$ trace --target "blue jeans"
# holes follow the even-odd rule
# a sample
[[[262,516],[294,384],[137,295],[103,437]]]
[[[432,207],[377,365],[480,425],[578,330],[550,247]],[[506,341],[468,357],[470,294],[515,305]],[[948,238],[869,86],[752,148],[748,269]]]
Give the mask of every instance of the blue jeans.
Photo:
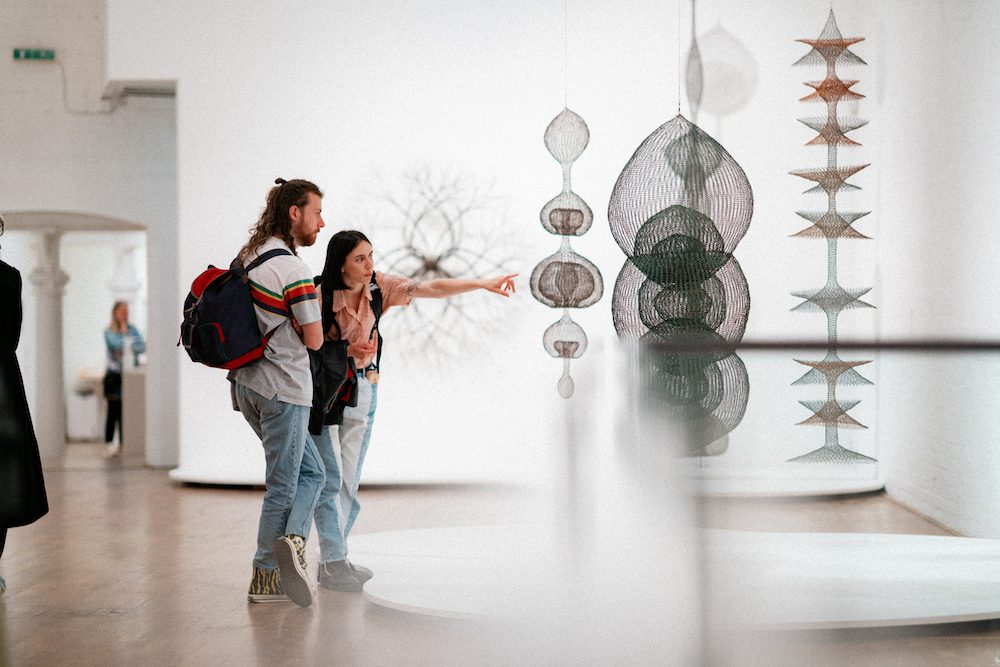
[[[310,408],[280,401],[275,397],[268,399],[249,388],[235,383],[236,400],[242,414],[261,440],[266,460],[265,491],[259,524],[254,566],[270,571],[277,568],[273,547],[274,541],[285,534],[296,534],[307,538],[315,506],[324,483],[324,468],[315,444],[309,436],[307,428]]]
[[[338,426],[324,427],[320,436],[313,436],[326,470],[326,480],[315,509],[315,520],[319,538],[321,562],[344,560],[348,556],[347,539],[360,510],[360,504],[357,497],[362,467],[369,445],[377,401],[377,384],[373,384],[363,377],[358,380],[358,406],[345,409],[343,423]]]

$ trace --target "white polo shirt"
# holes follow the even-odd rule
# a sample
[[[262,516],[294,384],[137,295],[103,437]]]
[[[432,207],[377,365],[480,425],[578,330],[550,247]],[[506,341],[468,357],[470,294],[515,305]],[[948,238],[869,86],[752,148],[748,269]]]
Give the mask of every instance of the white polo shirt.
[[[320,321],[321,315],[312,273],[307,264],[295,255],[281,255],[268,260],[249,272],[250,285],[258,324],[262,335],[273,331],[263,357],[257,362],[230,372],[229,379],[247,387],[269,399],[276,397],[280,401],[296,405],[311,406],[313,392],[308,351],[288,320],[292,314],[301,325]],[[290,249],[280,237],[271,237],[260,248],[245,259],[247,265],[266,251],[279,248]]]

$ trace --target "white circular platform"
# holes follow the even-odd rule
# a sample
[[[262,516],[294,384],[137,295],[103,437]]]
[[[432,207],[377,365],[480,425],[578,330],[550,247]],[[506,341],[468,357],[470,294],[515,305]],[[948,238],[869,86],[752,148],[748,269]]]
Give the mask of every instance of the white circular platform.
[[[833,465],[786,463],[769,466],[699,467],[696,460],[681,468],[684,476],[690,480],[699,494],[717,497],[794,497],[857,494],[881,490],[885,486],[876,465]]]
[[[365,584],[364,596],[374,603],[398,610],[445,617],[502,617],[518,613],[534,598],[555,593],[568,584],[566,564],[557,561],[551,535],[540,528],[517,526],[474,526],[410,530],[359,535],[351,538],[350,558],[373,569],[378,574]],[[540,572],[549,573],[544,577],[534,576]]]
[[[376,576],[365,585],[364,594],[372,603],[407,612],[448,617],[495,617],[556,616],[584,609],[621,619],[629,630],[662,614],[697,613],[703,603],[689,594],[693,584],[708,581],[707,610],[727,623],[803,628],[874,627],[969,621],[1000,618],[1000,540],[914,535],[821,533],[762,533],[704,530],[702,545],[680,540],[675,549],[690,554],[706,553],[712,566],[706,580],[686,555],[654,552],[661,566],[636,561],[636,555],[648,554],[649,537],[612,545],[596,559],[575,566],[560,540],[541,527],[503,526],[475,526],[412,530],[361,535],[352,538],[350,558],[375,570]],[[601,536],[593,535],[582,541],[581,559],[588,561],[589,540],[601,541]]]
[[[537,664],[662,664],[662,655],[677,655],[677,664],[695,664],[700,649],[698,632],[691,632],[697,613],[696,582],[690,578],[677,580],[653,574],[690,569],[690,563],[677,564],[675,555],[660,549],[636,552],[616,539],[594,540],[597,536],[582,528],[573,536],[562,519],[556,529],[539,526],[479,526],[424,529],[351,536],[350,560],[374,569],[375,576],[364,585],[364,597],[377,605],[418,614],[478,620],[484,644],[497,652],[497,661]],[[670,537],[682,544],[683,528]],[[622,562],[615,562],[608,554],[618,554]],[[662,533],[652,539],[658,544]]]
[[[774,533],[726,531],[707,531],[706,547],[712,562],[712,600],[717,612],[731,618],[754,618],[756,623],[794,628],[839,628],[916,625],[973,621],[1000,618],[1000,540],[902,534]]]

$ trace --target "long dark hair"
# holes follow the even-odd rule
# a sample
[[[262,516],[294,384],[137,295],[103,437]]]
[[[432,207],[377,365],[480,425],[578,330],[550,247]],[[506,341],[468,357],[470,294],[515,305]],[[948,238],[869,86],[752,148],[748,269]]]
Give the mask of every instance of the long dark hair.
[[[328,244],[325,263],[320,279],[322,290],[327,291],[347,289],[349,287],[343,282],[342,269],[348,256],[361,242],[372,243],[363,233],[357,230],[342,230],[333,235]]]
[[[239,256],[241,261],[245,261],[249,255],[259,248],[272,236],[277,236],[283,239],[295,254],[296,243],[291,233],[291,221],[288,213],[291,206],[304,207],[308,202],[310,192],[322,198],[323,194],[314,183],[301,179],[295,179],[288,181],[278,178],[266,197],[266,205],[259,219],[252,229],[250,238],[241,250]]]

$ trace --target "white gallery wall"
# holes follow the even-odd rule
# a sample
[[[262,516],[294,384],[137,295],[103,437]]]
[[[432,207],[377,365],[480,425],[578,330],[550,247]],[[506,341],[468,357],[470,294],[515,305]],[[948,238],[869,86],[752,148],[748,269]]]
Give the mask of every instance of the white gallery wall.
[[[874,205],[879,214],[878,300],[880,333],[883,339],[927,339],[996,340],[1000,324],[995,257],[1000,240],[992,213],[1000,204],[1000,191],[994,186],[1000,167],[989,128],[1000,100],[1000,50],[993,36],[1000,27],[1000,15],[994,2],[922,3],[893,3],[867,23],[884,36],[876,56],[886,84],[878,93],[882,149],[873,158],[879,195]],[[883,354],[879,400],[879,438],[884,444],[886,489],[892,496],[965,535],[988,537],[1000,536],[1000,499],[995,482],[1000,474],[998,399],[996,383],[1000,362],[996,354],[926,354]]]
[[[488,184],[507,211],[507,232],[520,246],[522,291],[511,303],[493,304],[491,328],[443,361],[402,352],[403,328],[387,315],[385,374],[368,470],[386,480],[469,479],[544,481],[558,456],[565,405],[555,392],[560,366],[542,350],[541,333],[558,316],[530,299],[526,283],[532,267],[559,245],[538,223],[538,209],[559,190],[560,170],[541,142],[545,127],[567,102],[591,127],[591,143],[573,168],[573,187],[595,210],[594,228],[573,247],[601,267],[606,293],[600,304],[574,315],[590,336],[591,348],[578,362],[578,392],[600,392],[599,373],[589,389],[579,380],[589,372],[617,373],[609,298],[624,257],[612,240],[606,218],[608,196],[621,169],[642,139],[677,112],[678,38],[687,48],[690,3],[572,1],[484,3],[390,1],[367,7],[337,3],[202,3],[174,0],[153,4],[108,0],[106,80],[176,80],[176,164],[171,150],[173,111],[146,110],[125,128],[105,127],[139,112],[131,105],[104,120],[58,118],[54,108],[43,127],[74,155],[74,166],[59,165],[43,146],[34,153],[16,124],[4,124],[4,142],[33,173],[54,173],[67,182],[54,198],[75,210],[92,209],[149,224],[149,281],[164,291],[149,297],[150,377],[159,395],[149,412],[166,466],[176,442],[179,467],[220,479],[259,478],[263,459],[250,430],[230,408],[223,374],[190,364],[171,346],[181,302],[194,275],[209,263],[228,262],[245,237],[275,176],[312,178],[326,191],[324,244],[334,230],[358,225],[371,231],[377,254],[399,244],[393,221],[366,218],[373,192],[394,187],[405,173],[427,166]],[[870,65],[840,72],[868,97],[849,108],[872,122],[852,135],[864,146],[841,154],[843,163],[873,163],[852,180],[864,190],[842,197],[842,207],[874,211],[856,226],[873,241],[840,242],[841,284],[874,287],[869,299],[879,309],[846,313],[839,322],[843,339],[989,338],[997,330],[1000,311],[990,261],[1000,240],[991,220],[1000,195],[992,184],[999,165],[987,139],[1000,88],[995,2],[926,0],[873,3],[838,0],[834,5],[843,34],[867,38],[854,48]],[[788,237],[803,226],[793,211],[818,207],[788,170],[822,165],[823,149],[802,146],[813,134],[794,119],[822,111],[797,102],[823,71],[790,67],[807,49],[793,40],[819,36],[829,2],[745,3],[703,0],[697,4],[700,34],[719,24],[742,42],[756,63],[757,87],[745,108],[722,119],[702,112],[698,123],[722,143],[746,171],[755,192],[755,219],[736,252],[750,285],[752,307],[746,340],[823,338],[823,317],[793,313],[790,292],[820,286],[826,276],[822,244]],[[850,436],[859,450],[879,458],[878,471],[891,495],[971,536],[1000,535],[1000,496],[986,480],[998,477],[992,359],[882,355],[871,374],[877,385],[858,393],[857,415],[871,430]],[[807,415],[796,401],[811,398],[787,386],[801,373],[791,360],[758,368],[743,425],[733,433],[726,457],[735,465],[793,454],[820,440],[819,430],[793,426]],[[125,166],[102,162],[98,178],[85,158],[131,133],[153,133],[155,151],[134,155]],[[40,188],[4,158],[0,209],[35,207]],[[21,23],[3,38],[10,43],[54,6],[23,2],[5,9]],[[131,196],[113,204],[107,176],[119,169],[142,174],[121,184]],[[319,246],[301,253],[318,272],[323,256]],[[34,78],[24,93],[35,105],[43,94]],[[0,60],[4,80],[27,76]],[[94,49],[89,76],[99,79],[100,49]],[[590,419],[615,436],[597,408]],[[41,122],[15,104],[24,122]],[[167,168],[177,177],[176,205]]]

